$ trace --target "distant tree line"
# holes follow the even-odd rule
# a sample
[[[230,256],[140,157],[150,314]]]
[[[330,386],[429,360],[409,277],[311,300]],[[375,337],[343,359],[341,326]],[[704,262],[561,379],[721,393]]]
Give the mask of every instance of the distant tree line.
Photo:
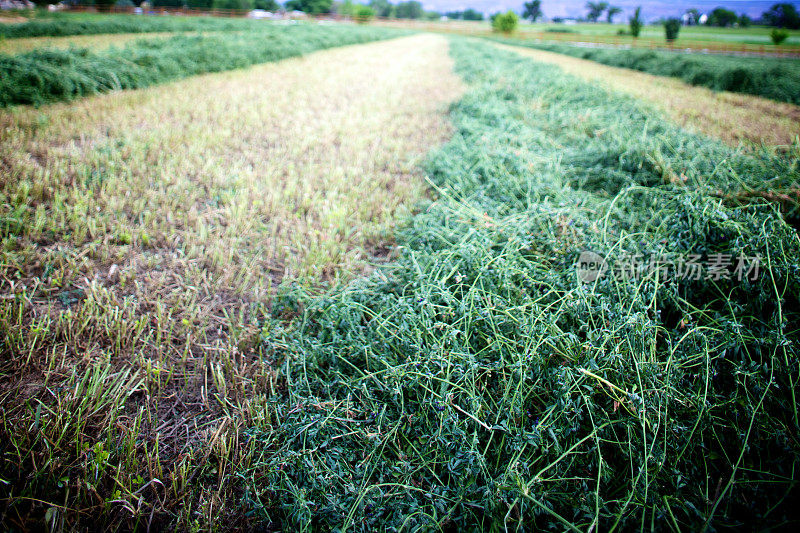
[[[206,8],[229,9],[247,10],[254,9],[260,9],[268,11],[275,11],[280,9],[280,5],[274,0],[149,0],[150,5],[157,7],[184,7],[204,9]],[[136,2],[137,4],[142,2]]]
[[[371,0],[368,5],[374,12],[376,16],[387,18],[416,19],[423,19],[434,20],[441,17],[441,13],[430,11],[425,11],[420,1],[405,1],[393,4],[387,0]]]
[[[409,19],[438,19],[442,16],[439,12],[425,11],[421,2],[414,0],[404,1],[394,4],[386,0],[372,0],[367,4],[355,3],[351,0],[338,1],[330,0],[287,0],[282,6],[277,0],[147,0],[152,7],[184,7],[202,9],[228,9],[247,10],[258,9],[274,12],[283,8],[289,11],[301,11],[312,15],[338,13],[363,20],[373,16]],[[134,6],[142,4],[142,0],[78,0],[74,2],[86,5],[95,5],[99,7],[115,5]],[[463,20],[483,20],[483,14],[471,9],[458,13]],[[57,1],[39,0],[43,4]]]
[[[623,12],[622,9],[616,6],[613,6],[606,2],[591,2],[591,1],[586,4],[587,11],[588,9],[587,19],[592,22],[597,22],[605,12],[606,14],[606,22],[613,23],[613,17]]]
[[[685,12],[682,20],[688,25],[695,25],[702,24],[719,27],[730,27],[735,25],[746,27],[756,22],[765,25],[779,28],[800,29],[800,16],[795,6],[789,3],[775,4],[767,11],[762,14],[760,20],[756,21],[746,14],[737,14],[732,10],[722,7],[718,7],[713,10],[703,20],[703,16],[698,9],[690,9]]]
[[[357,4],[349,0],[342,2],[335,2],[331,0],[288,0],[285,5],[286,10],[296,10],[311,14],[322,14],[335,12],[339,14],[362,19],[366,17],[370,18],[373,16],[389,18],[416,19],[438,19],[441,15],[437,12],[426,12],[420,2],[415,0],[405,1],[393,4],[387,0],[372,0],[367,4]]]
[[[274,0],[148,0],[149,4],[155,7],[184,7],[202,9],[212,8],[221,9],[234,9],[241,10],[260,9],[268,11],[276,11],[280,9],[280,4]],[[142,3],[141,1],[119,0],[115,5],[138,5]],[[102,0],[98,0],[96,3],[100,4]]]
[[[800,29],[800,15],[794,5],[789,3],[781,3],[774,5],[767,11],[762,14],[762,23],[779,28]]]
[[[375,16],[387,18],[416,19],[438,19],[443,15],[434,11],[425,11],[421,2],[414,0],[404,1],[394,4],[387,0],[370,0],[368,4],[356,4],[351,0],[336,2],[332,0],[287,0],[283,6],[288,11],[296,10],[311,14],[325,14],[334,12],[356,17]],[[737,25],[745,27],[755,23],[786,29],[800,29],[800,14],[792,3],[777,3],[763,13],[760,19],[755,21],[746,14],[738,14],[724,7],[717,7],[705,16],[697,9],[688,9],[680,20],[684,25],[704,25],[726,27]],[[276,0],[150,0],[151,5],[157,7],[175,7],[237,9],[241,10],[258,9],[274,12],[282,8]],[[586,5],[587,12],[586,20],[596,22],[602,19],[605,13],[605,22],[612,23],[615,16],[621,14],[623,10],[604,1],[589,1]],[[543,16],[542,0],[532,0],[523,4],[522,18],[535,22]],[[454,11],[443,13],[448,19],[479,21],[484,19],[484,14],[471,8],[460,11]],[[120,5],[140,5],[142,0],[75,0],[79,3],[101,6]],[[639,8],[632,19],[631,33],[636,35],[643,22]],[[47,0],[37,0],[37,4],[51,3]],[[562,22],[562,18],[554,18],[553,22]]]
[[[484,20],[484,14],[473,9],[467,9],[463,11],[457,11],[445,12],[444,15],[446,18],[454,20],[458,20],[479,21]]]
[[[800,29],[800,15],[794,5],[790,3],[780,3],[772,6],[768,11],[764,12],[759,20],[755,21],[748,15],[744,13],[740,14],[721,6],[704,15],[697,9],[688,9],[679,21],[687,25],[695,25],[704,24],[709,26],[726,27],[737,26],[746,27],[758,23],[779,28]],[[587,14],[585,20],[592,22],[598,22],[604,18],[606,22],[612,23],[615,16],[622,13],[622,9],[603,1],[589,1],[586,5]],[[524,4],[523,17],[535,22],[542,15],[541,0],[534,0]],[[553,22],[562,22],[562,18],[554,18]]]

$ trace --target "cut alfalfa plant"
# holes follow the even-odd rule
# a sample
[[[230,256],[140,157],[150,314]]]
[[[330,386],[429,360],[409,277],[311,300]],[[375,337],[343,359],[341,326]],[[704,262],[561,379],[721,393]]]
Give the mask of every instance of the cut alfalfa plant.
[[[114,90],[139,88],[203,73],[225,71],[302,55],[317,50],[390,38],[405,34],[402,30],[338,25],[316,26],[302,24],[291,26],[267,26],[259,31],[195,36],[176,36],[169,39],[136,41],[121,48],[112,48],[97,52],[76,48],[66,50],[40,49],[12,56],[0,55],[0,108],[21,103],[38,105],[57,100],[67,100]]]
[[[684,529],[724,528],[783,523],[791,518],[797,492],[792,479],[800,464],[797,387],[800,274],[800,241],[774,206],[762,200],[734,206],[710,194],[755,171],[762,178],[786,163],[765,154],[749,156],[671,126],[646,107],[564,75],[561,71],[473,42],[453,40],[453,57],[470,90],[452,112],[457,133],[448,145],[432,154],[426,169],[436,195],[398,236],[403,252],[395,263],[327,295],[288,299],[296,320],[266,322],[262,338],[281,370],[286,394],[275,399],[277,426],[252,426],[249,437],[262,454],[260,463],[243,472],[253,510],[283,528],[398,529]],[[687,278],[662,267],[692,257],[761,257],[760,270],[737,279],[733,265]],[[588,283],[579,277],[575,260],[588,249],[615,267],[637,258],[635,276],[604,275]],[[796,168],[781,179],[797,181]]]
[[[51,36],[58,37],[76,35],[97,35],[129,33],[200,31],[252,31],[269,30],[271,25],[269,22],[243,18],[201,17],[146,17],[120,14],[104,15],[65,13],[50,13],[44,17],[20,23],[10,24],[0,24],[0,38],[4,37],[10,39]]]

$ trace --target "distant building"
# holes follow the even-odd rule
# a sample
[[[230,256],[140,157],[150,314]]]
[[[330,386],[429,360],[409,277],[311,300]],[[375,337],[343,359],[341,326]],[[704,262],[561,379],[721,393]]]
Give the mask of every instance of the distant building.
[[[248,18],[257,19],[272,19],[275,15],[269,11],[258,9],[253,9],[248,14]]]

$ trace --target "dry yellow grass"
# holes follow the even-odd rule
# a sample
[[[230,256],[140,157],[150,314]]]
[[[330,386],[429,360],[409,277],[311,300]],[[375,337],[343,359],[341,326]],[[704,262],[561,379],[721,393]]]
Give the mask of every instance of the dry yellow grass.
[[[609,89],[630,94],[654,104],[682,126],[718,138],[731,145],[746,143],[774,145],[788,145],[795,141],[800,133],[800,107],[785,103],[781,103],[754,96],[727,92],[715,92],[706,88],[691,86],[677,79],[657,76],[627,69],[612,67],[590,61],[550,52],[515,46],[496,44],[497,46],[543,62],[559,65],[565,72],[599,83]]]
[[[386,230],[424,194],[425,186],[416,166],[421,156],[448,137],[447,107],[460,93],[461,83],[451,70],[447,41],[442,36],[420,35],[394,40],[330,50],[300,58],[239,71],[202,76],[145,90],[111,94],[38,109],[20,108],[0,113],[0,219],[4,232],[0,278],[0,347],[9,358],[0,367],[0,404],[9,408],[4,419],[18,427],[40,428],[14,446],[36,447],[39,438],[54,443],[65,430],[78,434],[68,451],[49,445],[58,464],[86,461],[84,449],[124,442],[131,450],[112,470],[116,500],[129,502],[131,515],[144,516],[168,503],[184,530],[200,515],[210,523],[238,499],[229,493],[230,469],[246,460],[249,448],[240,447],[238,427],[269,415],[263,405],[276,384],[257,321],[277,281],[287,276],[316,280],[364,270],[373,254],[383,256],[390,244]],[[141,477],[161,480],[170,499],[164,504],[161,489],[139,491]],[[96,501],[99,488],[80,486],[88,501]],[[35,409],[38,401],[60,406],[43,414]],[[36,456],[38,470],[48,457]],[[103,427],[93,427],[91,421],[104,420]],[[86,378],[91,392],[78,382]]]
[[[28,22],[29,19],[21,16],[15,15],[8,16],[3,14],[0,18],[0,24],[12,24]]]
[[[188,262],[200,260],[235,292],[263,291],[269,271],[281,278],[287,272],[325,276],[343,268],[358,267],[398,208],[415,202],[424,187],[414,169],[417,158],[445,136],[444,107],[457,93],[458,82],[450,74],[444,38],[432,36],[418,37],[324,52],[305,58],[249,70],[201,77],[149,90],[87,99],[80,102],[2,114],[2,156],[6,172],[23,179],[5,179],[4,189],[30,189],[30,199],[40,206],[47,223],[29,236],[36,240],[47,230],[66,237],[57,244],[80,250],[87,246],[127,241],[118,274],[125,277],[143,255],[170,253],[178,247]],[[57,207],[43,202],[54,195],[62,202]]]
[[[131,41],[139,39],[154,39],[170,37],[181,33],[163,32],[145,33],[109,34],[91,35],[83,35],[60,37],[38,37],[0,40],[0,53],[11,54],[21,53],[40,48],[68,48],[72,46],[97,50],[105,49],[111,46],[123,46]],[[210,34],[214,32],[205,32],[202,34]]]

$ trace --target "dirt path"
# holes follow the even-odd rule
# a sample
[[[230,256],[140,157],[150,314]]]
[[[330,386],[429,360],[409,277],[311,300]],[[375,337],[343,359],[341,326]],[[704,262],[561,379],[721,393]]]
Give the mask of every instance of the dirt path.
[[[691,86],[677,79],[652,75],[628,69],[607,66],[591,61],[524,47],[496,44],[500,48],[512,51],[539,61],[558,65],[566,72],[599,83],[609,89],[627,93],[654,104],[682,126],[719,138],[733,146],[741,142],[771,145],[790,145],[800,134],[800,107],[753,96],[726,92],[715,92],[706,88]]]

